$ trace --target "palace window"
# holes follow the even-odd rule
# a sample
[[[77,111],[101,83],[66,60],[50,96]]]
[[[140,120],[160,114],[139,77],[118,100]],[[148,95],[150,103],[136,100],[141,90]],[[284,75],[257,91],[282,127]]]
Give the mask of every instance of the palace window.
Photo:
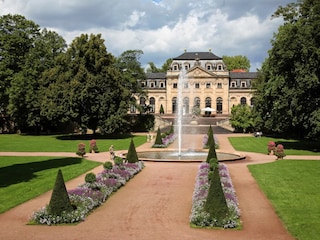
[[[150,88],[154,88],[155,87],[155,83],[154,82],[150,82]]]
[[[173,88],[177,88],[178,84],[177,83],[173,83]]]
[[[220,89],[222,88],[222,83],[217,83],[217,88]]]
[[[150,112],[153,113],[155,112],[155,99],[156,98],[152,97],[149,99],[150,107]]]
[[[164,88],[165,86],[164,82],[160,82],[160,88]]]
[[[216,113],[218,114],[222,114],[222,110],[223,108],[222,107],[223,101],[221,97],[218,97],[216,100]]]
[[[198,88],[196,89],[200,88],[200,84],[199,83],[195,83],[195,88]]]
[[[232,80],[230,88],[231,87],[232,88],[236,88],[236,83],[237,82],[233,81]]]
[[[211,88],[211,83],[206,83],[206,88]]]
[[[244,81],[241,82],[241,87],[244,88],[246,88],[246,82]]]
[[[241,97],[240,102],[242,105],[246,105],[247,99],[245,97]]]

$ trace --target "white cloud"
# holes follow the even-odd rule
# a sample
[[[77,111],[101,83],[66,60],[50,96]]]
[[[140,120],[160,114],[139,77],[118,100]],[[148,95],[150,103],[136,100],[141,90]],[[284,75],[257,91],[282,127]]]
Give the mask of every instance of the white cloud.
[[[144,64],[151,61],[158,65],[162,65],[166,59],[180,55],[186,49],[190,51],[207,51],[210,47],[217,56],[226,55],[230,56],[237,55],[245,55],[250,59],[253,71],[260,65],[267,55],[267,51],[270,47],[270,41],[281,21],[270,19],[271,14],[277,9],[278,5],[285,5],[292,0],[214,0],[200,0],[189,3],[184,0],[132,0],[128,1],[118,0],[93,0],[89,1],[83,0],[71,0],[67,1],[61,0],[5,0],[0,3],[0,14],[20,14],[42,26],[55,31],[63,37],[69,44],[76,37],[83,33],[92,34],[101,33],[105,41],[108,51],[116,56],[129,49],[140,49],[145,52],[142,60]]]

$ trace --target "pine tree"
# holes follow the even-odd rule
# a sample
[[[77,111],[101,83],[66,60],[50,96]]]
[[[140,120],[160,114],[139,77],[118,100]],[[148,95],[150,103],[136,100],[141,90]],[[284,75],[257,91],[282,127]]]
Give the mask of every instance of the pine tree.
[[[139,161],[138,158],[138,157],[134,143],[132,138],[131,140],[128,152],[126,156],[126,161],[129,163],[134,163]]]
[[[58,172],[53,190],[48,208],[48,211],[50,214],[58,216],[59,215],[64,211],[69,212],[73,210],[66,188],[64,180],[62,173],[62,172],[59,168]]]
[[[211,219],[216,219],[219,221],[223,220],[227,215],[229,210],[227,204],[222,187],[218,167],[216,167],[213,172],[213,174],[212,178],[210,182],[210,186],[208,192],[208,194],[204,208],[210,215]]]

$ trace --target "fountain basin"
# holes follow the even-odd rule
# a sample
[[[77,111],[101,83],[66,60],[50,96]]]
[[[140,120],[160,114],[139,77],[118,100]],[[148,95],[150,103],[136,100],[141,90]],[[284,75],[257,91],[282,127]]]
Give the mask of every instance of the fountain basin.
[[[181,152],[180,156],[178,151],[151,151],[137,152],[137,153],[139,160],[146,161],[151,161],[172,162],[199,162],[206,161],[207,155],[208,155],[208,151],[202,151],[186,150]],[[220,152],[216,152],[218,160],[219,161],[221,162],[226,161],[232,161],[241,160],[245,159],[245,156],[243,156],[236,154],[226,153]]]

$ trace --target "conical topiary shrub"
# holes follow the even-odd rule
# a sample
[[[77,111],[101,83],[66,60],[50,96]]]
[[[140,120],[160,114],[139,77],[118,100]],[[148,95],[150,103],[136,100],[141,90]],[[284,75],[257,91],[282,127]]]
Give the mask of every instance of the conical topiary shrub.
[[[160,111],[160,114],[164,114],[164,109],[162,104],[161,103],[160,109],[159,113]]]
[[[157,145],[162,145],[163,144],[161,134],[160,128],[158,128],[155,142],[154,144]]]
[[[126,156],[126,161],[129,163],[134,163],[139,161],[138,158],[138,157],[135,147],[133,140],[132,138],[131,140],[128,152]]]
[[[50,214],[58,216],[59,214],[60,216],[63,211],[69,212],[73,210],[65,185],[64,179],[62,173],[63,172],[59,169],[56,179],[53,191],[51,197],[50,202],[48,207],[48,211]]]
[[[218,159],[217,156],[215,148],[215,144],[214,141],[212,141],[209,147],[209,150],[206,161],[208,164],[210,161],[210,159],[215,158],[213,159]]]
[[[222,187],[218,167],[216,167],[213,172],[213,175],[210,181],[210,184],[207,197],[206,202],[204,207],[205,211],[209,213],[211,218],[213,219],[217,219],[219,221],[223,220],[228,214],[228,208],[227,204]]]
[[[207,133],[208,141],[207,139],[207,144],[206,144],[208,148],[213,141],[214,143],[213,132],[211,124],[210,126]]]

